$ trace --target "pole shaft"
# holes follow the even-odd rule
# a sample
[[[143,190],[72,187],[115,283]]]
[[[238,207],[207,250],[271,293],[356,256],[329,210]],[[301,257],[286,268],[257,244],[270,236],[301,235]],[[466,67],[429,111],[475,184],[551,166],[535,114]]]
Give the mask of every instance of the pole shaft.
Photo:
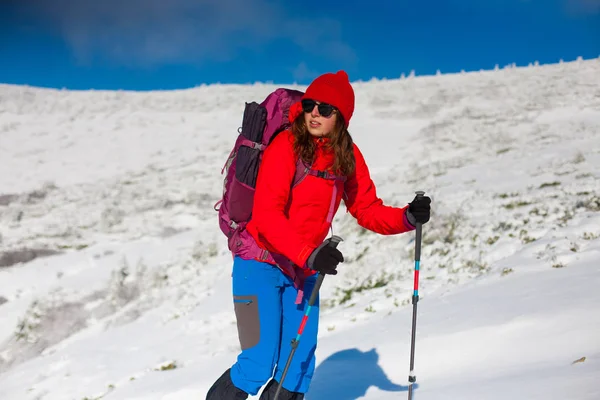
[[[409,377],[408,399],[412,400],[413,388],[413,383],[416,382],[416,377],[414,373],[415,344],[416,340],[417,307],[417,305],[419,298],[419,284],[420,262],[421,255],[422,233],[422,223],[417,222],[416,225],[415,252],[414,284],[412,300],[413,308],[411,338],[410,368]],[[416,191],[417,197],[423,196],[424,192],[420,191]]]
[[[291,341],[292,349],[288,358],[275,394],[274,400],[277,400],[283,385],[284,380],[286,376],[295,352],[297,348],[302,334],[312,307],[314,305],[324,278],[324,274],[319,274],[316,280],[315,285],[312,290],[306,310],[298,330],[296,338]],[[334,235],[328,245],[335,248],[342,239],[339,237]]]

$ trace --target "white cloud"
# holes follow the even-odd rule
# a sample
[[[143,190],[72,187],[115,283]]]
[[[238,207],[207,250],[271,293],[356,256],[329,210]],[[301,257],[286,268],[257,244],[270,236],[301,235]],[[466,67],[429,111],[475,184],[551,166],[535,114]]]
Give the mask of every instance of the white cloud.
[[[317,71],[310,69],[305,62],[302,62],[298,65],[292,69],[292,74],[295,80],[300,81],[311,80],[320,74]]]
[[[108,57],[120,65],[135,66],[150,66],[166,63],[201,63],[206,60],[226,61],[232,59],[240,50],[244,49],[265,55],[265,63],[271,55],[264,53],[263,47],[275,39],[288,39],[292,41],[308,54],[351,63],[357,59],[352,48],[341,41],[341,28],[336,21],[320,18],[303,21],[290,15],[281,7],[264,0],[123,0],[119,1],[69,0],[31,0],[22,6],[22,11],[29,14],[33,13],[60,33],[72,49],[77,60],[82,63],[90,62],[98,55]],[[293,49],[282,48],[274,57],[284,56]]]

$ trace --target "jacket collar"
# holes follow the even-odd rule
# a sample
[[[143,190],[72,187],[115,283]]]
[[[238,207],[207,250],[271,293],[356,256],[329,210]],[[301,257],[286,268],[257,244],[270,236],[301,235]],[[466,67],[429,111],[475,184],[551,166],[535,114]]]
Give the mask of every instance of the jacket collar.
[[[322,147],[329,143],[331,139],[327,137],[312,137],[313,142],[315,143],[317,147]]]

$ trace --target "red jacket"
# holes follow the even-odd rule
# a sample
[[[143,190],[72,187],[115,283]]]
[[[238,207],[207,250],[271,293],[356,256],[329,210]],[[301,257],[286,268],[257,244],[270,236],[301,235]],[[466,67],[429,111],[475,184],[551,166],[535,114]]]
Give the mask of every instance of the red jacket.
[[[261,166],[258,175],[251,221],[247,224],[247,229],[261,248],[284,255],[298,266],[304,267],[307,259],[313,250],[326,239],[330,226],[327,219],[333,192],[334,181],[309,175],[291,191],[296,169],[296,159],[293,149],[293,134],[289,131],[284,131],[277,135],[264,152]],[[402,233],[414,229],[408,222],[405,216],[406,206],[402,208],[387,206],[377,196],[375,187],[364,159],[358,147],[354,144],[354,154],[356,162],[355,172],[346,179],[343,191],[338,190],[334,211],[337,211],[343,196],[347,209],[362,227],[378,233],[386,235]],[[324,149],[325,139],[315,139],[317,146],[315,162],[311,168],[321,170],[328,170],[333,164],[333,153]]]

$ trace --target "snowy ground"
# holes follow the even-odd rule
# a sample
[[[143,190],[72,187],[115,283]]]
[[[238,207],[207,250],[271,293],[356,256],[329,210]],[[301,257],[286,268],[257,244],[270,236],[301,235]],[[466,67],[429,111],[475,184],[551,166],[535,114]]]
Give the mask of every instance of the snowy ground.
[[[172,92],[70,92],[0,85],[0,399],[203,399],[209,386],[235,359],[238,347],[230,290],[231,261],[213,209],[222,187],[221,169],[240,124],[245,101],[262,100],[275,85],[211,86]],[[370,165],[379,195],[389,204],[404,205],[423,189],[434,199],[432,220],[424,229],[416,356],[416,399],[559,399],[596,400],[600,398],[600,76],[600,59],[555,65],[355,84],[358,105],[350,129]],[[325,280],[316,376],[307,400],[395,399],[406,396],[409,363],[414,233],[384,238],[361,229],[342,207],[334,223],[334,232],[346,240],[339,247],[348,257],[339,275]]]

